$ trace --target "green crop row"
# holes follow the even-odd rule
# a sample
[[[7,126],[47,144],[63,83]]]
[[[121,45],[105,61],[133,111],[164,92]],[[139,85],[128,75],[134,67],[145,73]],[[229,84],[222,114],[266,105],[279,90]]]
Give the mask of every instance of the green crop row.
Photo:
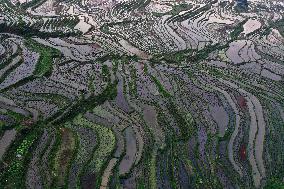
[[[155,76],[152,75],[150,76],[156,85],[160,94],[161,94],[165,97],[167,98],[171,97],[171,95],[164,87],[160,82]]]
[[[6,166],[5,171],[0,174],[0,188],[22,188],[22,186],[24,186],[26,170],[28,165],[29,160],[31,157],[31,153],[30,149],[34,146],[41,133],[42,133],[40,129],[34,129],[33,131],[29,132],[28,133],[24,132],[19,136],[18,137],[18,141],[13,144],[9,149],[9,150],[5,156],[3,162],[5,162]]]
[[[99,175],[102,175],[102,173],[115,147],[116,141],[115,137],[111,129],[95,124],[85,119],[80,113],[73,121],[74,124],[79,126],[92,128],[97,134],[97,142],[98,144],[92,156],[92,158],[88,164],[87,166],[86,164],[85,171],[88,172],[94,172],[97,174],[99,174],[96,181],[97,185],[99,186],[101,181]]]
[[[53,58],[60,57],[60,51],[43,45],[38,43],[35,41],[31,39],[27,39],[25,43],[28,48],[40,54],[40,56],[33,74],[38,77],[41,77],[47,74],[51,74],[52,73],[53,63]]]

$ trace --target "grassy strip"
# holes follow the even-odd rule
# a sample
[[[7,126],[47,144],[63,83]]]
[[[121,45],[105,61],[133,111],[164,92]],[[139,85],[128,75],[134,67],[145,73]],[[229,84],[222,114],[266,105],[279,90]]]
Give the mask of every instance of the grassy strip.
[[[51,102],[55,104],[60,107],[65,107],[69,105],[70,103],[70,99],[62,95],[53,93],[40,93],[24,92],[23,90],[22,95],[28,96],[33,98],[30,99],[31,101],[36,100],[34,101],[42,100],[47,102]]]
[[[19,113],[11,111],[12,110],[7,110],[7,112],[5,114],[11,117],[18,123],[20,123],[24,118],[25,120],[25,116]]]
[[[64,123],[68,121],[73,120],[78,114],[78,112],[83,113],[93,109],[95,107],[99,105],[104,103],[106,100],[110,100],[115,98],[117,94],[117,81],[113,83],[109,83],[105,90],[100,94],[96,96],[92,96],[86,99],[84,98],[80,99],[78,102],[71,106],[69,111],[65,113],[61,116],[62,112],[59,113],[50,118],[47,122],[53,120],[53,124],[59,124]]]
[[[39,125],[36,129],[35,127],[32,131],[27,130],[23,130],[19,132],[21,133],[17,136],[17,139],[12,145],[9,149],[4,158],[3,162],[1,162],[1,167],[4,167],[4,171],[0,174],[0,188],[22,188],[25,184],[25,178],[28,166],[28,162],[30,161],[32,153],[31,152],[31,148],[33,148],[36,144],[36,142],[39,138],[42,132],[41,128]]]
[[[110,82],[111,78],[110,79],[111,75],[111,74],[107,65],[104,64],[102,67],[102,74],[105,80],[105,81]]]
[[[59,130],[56,130],[55,137],[55,141],[50,151],[50,155],[48,157],[48,166],[50,169],[52,175],[51,176],[52,178],[55,174],[54,169],[55,159],[57,152],[59,149],[60,145],[62,142],[61,134],[60,134]],[[50,187],[50,183],[46,183],[46,181],[44,184],[44,188],[47,189]],[[45,179],[42,180],[45,181]],[[43,177],[45,176],[44,174]]]
[[[31,75],[32,76],[29,76],[17,82],[6,87],[2,89],[0,89],[0,92],[3,93],[10,90],[14,88],[16,88],[25,84],[29,82],[30,82],[35,79],[35,77]]]
[[[284,18],[282,18],[282,19],[275,22],[270,21],[269,23],[269,27],[267,27],[264,33],[264,35],[268,35],[271,31],[272,28],[276,28],[283,37],[284,37]]]
[[[244,30],[243,26],[248,20],[249,19],[246,19],[235,26],[235,28],[230,34],[231,40],[236,40]]]
[[[269,179],[264,188],[265,189],[284,189],[284,182],[279,179],[275,178],[270,178],[272,179]]]
[[[266,184],[265,189],[276,189],[280,189],[284,188],[283,176],[284,174],[284,163],[283,165],[284,157],[284,153],[282,153],[284,148],[284,136],[280,133],[284,132],[283,122],[279,111],[276,107],[272,105],[275,102],[268,100],[266,100],[263,98],[258,99],[263,102],[263,104],[268,111],[269,112],[267,125],[269,128],[269,132],[267,132],[265,139],[265,146],[268,150],[270,157],[271,161],[270,162],[267,166],[267,170],[270,174],[270,178],[268,180]]]
[[[98,144],[93,154],[93,156],[89,163],[87,164],[86,165],[84,169],[86,173],[88,173],[95,172],[96,176],[96,186],[100,186],[101,181],[103,172],[107,165],[107,162],[109,162],[110,157],[115,147],[116,142],[115,137],[111,129],[98,125],[94,124],[86,119],[81,116],[83,115],[79,114],[73,121],[75,125],[78,125],[84,127],[89,127],[94,129],[97,134],[98,142]]]
[[[3,115],[6,115],[13,119],[15,122],[13,124],[9,125],[5,124],[5,122],[0,120],[0,136],[2,135],[4,131],[10,129],[15,128],[17,130],[22,128],[21,122],[26,119],[29,119],[29,117],[25,117],[25,116],[16,112],[10,111],[12,110],[8,110],[4,113],[0,113]]]
[[[6,56],[4,59],[1,55],[1,59],[2,59],[0,63],[0,70],[4,68],[12,62],[14,58],[15,59],[19,54],[23,53],[22,52],[19,48],[16,53],[8,57]]]
[[[150,188],[152,189],[156,189],[157,187],[157,178],[156,171],[157,173],[156,169],[157,161],[156,163],[157,157],[157,153],[155,150],[154,153],[153,152],[152,157],[149,164],[150,168],[150,176],[149,180]]]
[[[65,32],[56,30],[51,32],[40,31],[40,28],[36,27],[30,26],[22,20],[23,19],[18,17],[18,23],[13,25],[9,25],[6,23],[1,23],[0,26],[0,33],[9,33],[22,36],[25,37],[30,37],[37,36],[44,39],[52,37],[68,37],[80,35],[82,33],[79,31]]]
[[[33,73],[36,77],[41,77],[45,75],[50,75],[52,72],[53,58],[60,57],[60,51],[43,45],[38,43],[35,41],[31,39],[29,39],[25,41],[25,45],[31,50],[36,52],[40,54],[39,60]]]
[[[182,112],[177,108],[176,107],[172,101],[171,100],[169,104],[167,107],[169,111],[169,112],[173,117],[177,123],[178,126],[181,132],[181,136],[180,134],[179,140],[188,140],[191,135],[195,132],[195,123],[190,113],[186,114],[185,114]]]
[[[164,87],[156,77],[152,75],[150,75],[151,79],[153,80],[157,87],[160,94],[161,94],[165,97],[168,98],[172,96]]]
[[[187,172],[182,174],[187,174],[189,178],[189,188],[211,188],[212,186],[211,180],[206,178],[211,178],[210,176],[206,177],[202,172],[203,172],[202,168],[195,164],[189,159],[188,154],[188,135],[184,138],[176,135],[176,131],[168,124],[167,119],[167,115],[161,111],[159,111],[159,124],[165,126],[166,130],[166,148],[158,151],[158,162],[158,166],[162,166],[162,165],[167,167],[167,169],[160,168],[161,171],[159,175],[162,176],[157,179],[161,179],[160,182],[164,182],[162,180],[165,176],[169,178],[169,183],[171,188],[181,188],[178,175],[180,174],[180,162],[186,167]],[[195,137],[197,131],[194,126],[196,126],[192,124],[195,123],[190,113],[187,115],[179,110],[176,109],[175,112],[180,115],[173,115],[175,120],[179,120],[184,119],[184,121],[179,121],[178,127],[180,123],[186,124],[186,122],[190,123],[192,130],[190,133],[190,137]],[[194,159],[198,160],[199,156],[198,143],[193,150],[195,155]],[[183,116],[183,118],[177,118],[177,116]]]
[[[23,63],[23,62],[22,58],[21,60],[16,63],[16,64],[12,66],[4,72],[1,78],[0,77],[0,82],[1,84],[4,80],[5,82],[6,77],[7,77],[19,66]]]
[[[65,128],[60,128],[61,136],[62,137],[62,141],[56,154],[54,162],[54,175],[52,185],[52,187],[60,186],[58,187],[62,188],[66,188],[67,186],[66,184],[68,172],[70,165],[75,149],[76,145],[75,136],[73,132],[69,129]]]
[[[158,152],[158,162],[163,164],[162,160],[164,160],[166,164],[166,170],[162,169],[159,175],[163,175],[166,174],[169,178],[170,187],[174,189],[178,188],[177,185],[178,185],[177,180],[175,177],[175,166],[176,156],[175,149],[177,148],[177,144],[178,138],[175,134],[175,132],[173,128],[169,125],[167,119],[167,115],[161,111],[158,112],[158,117],[159,125],[164,125],[166,134],[165,143],[166,141],[166,147],[163,149],[159,149]],[[160,180],[161,183],[164,180]],[[157,166],[159,166],[158,163]]]
[[[144,130],[145,128],[145,133],[147,133],[149,139],[147,145],[144,145],[144,149],[141,160],[140,159],[141,166],[143,166],[144,167],[143,172],[143,177],[140,179],[143,179],[144,183],[140,183],[140,187],[143,188],[150,188],[152,189],[156,184],[156,162],[155,159],[157,158],[152,156],[156,156],[152,153],[155,151],[154,146],[155,144],[153,138],[154,140],[153,134],[148,126],[145,125]]]

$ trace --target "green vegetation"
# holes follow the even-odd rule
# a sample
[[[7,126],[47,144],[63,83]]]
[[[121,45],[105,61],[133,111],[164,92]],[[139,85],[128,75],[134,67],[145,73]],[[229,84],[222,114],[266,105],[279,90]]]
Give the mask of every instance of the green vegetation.
[[[171,64],[179,64],[184,61],[185,61],[187,57],[192,55],[194,51],[195,50],[190,49],[186,49],[181,51],[176,52],[172,52],[163,54],[156,54],[152,57],[151,62],[153,62],[159,64],[160,64],[161,61],[165,61]]]
[[[270,27],[268,28],[275,28],[279,31],[283,38],[284,36],[284,18],[282,18],[282,19],[272,23],[270,23]]]
[[[110,156],[115,148],[115,144],[116,142],[115,137],[111,129],[95,124],[89,121],[82,117],[80,113],[73,121],[74,124],[80,126],[85,127],[89,127],[93,129],[94,129],[97,134],[96,136],[98,141],[97,140],[98,145],[95,150],[91,160],[85,168],[86,171],[90,173],[93,172],[100,175],[100,178],[98,175],[96,182],[98,187],[100,185],[102,173],[108,162],[110,158]]]
[[[134,188],[145,189],[168,188],[194,188],[198,189],[241,188],[283,189],[284,162],[283,125],[284,99],[282,38],[275,33],[273,29],[279,30],[280,34],[284,34],[284,20],[274,13],[282,12],[283,6],[268,1],[264,3],[254,2],[249,3],[249,12],[244,13],[239,7],[234,10],[236,3],[226,1],[188,2],[183,1],[171,2],[152,2],[148,0],[137,0],[126,2],[113,1],[104,9],[90,8],[76,0],[71,0],[68,4],[77,4],[66,8],[65,2],[55,1],[51,3],[46,0],[33,0],[23,3],[4,0],[0,5],[0,98],[0,140],[4,147],[4,154],[0,163],[0,189],[37,188],[97,188]],[[259,28],[244,35],[244,25],[250,25],[250,29]],[[232,159],[241,168],[242,176],[238,172]],[[255,186],[257,176],[261,179],[259,187]],[[236,127],[235,122],[239,117],[240,127]],[[256,169],[262,173],[257,175],[252,171]],[[89,28],[84,35],[79,31]],[[238,134],[232,138],[233,131]],[[235,44],[237,49],[231,50]]]
[[[23,9],[26,9],[30,7],[33,9],[35,9],[35,8],[40,6],[41,5],[46,1],[43,0],[32,0],[28,2],[20,5]]]
[[[66,97],[60,94],[48,93],[34,93],[26,92],[22,92],[23,95],[30,96],[31,100],[42,100],[44,101],[53,103],[63,108],[69,105],[70,104],[70,100]]]
[[[52,169],[48,171],[51,171],[52,175],[53,178],[55,175],[54,169],[55,161],[56,156],[62,142],[62,140],[61,135],[59,130],[56,130],[55,135],[55,141],[48,156],[48,160],[47,163],[49,168],[50,168]],[[48,184],[50,183],[45,183],[45,180],[43,180],[44,182],[42,183],[46,186],[50,185]],[[44,176],[46,176],[45,174]]]
[[[80,34],[82,33],[78,31],[74,32],[76,31],[63,32],[59,30],[56,30],[52,32],[40,31],[40,28],[35,27],[31,26],[24,22],[22,18],[20,16],[18,19],[18,23],[13,25],[10,25],[6,23],[0,23],[0,32],[3,33],[9,33],[26,37],[32,37],[37,36],[42,38],[57,37],[66,37],[75,36]]]
[[[54,159],[53,172],[54,173],[53,178],[52,187],[64,187],[66,188],[68,184],[67,182],[68,174],[70,167],[73,154],[74,155],[76,144],[76,136],[70,129],[66,128],[60,128],[61,138],[61,142],[56,153],[56,155]]]
[[[0,114],[5,115],[6,115],[10,117],[11,119],[12,117],[13,123],[9,125],[4,122],[5,121],[0,120],[0,137],[1,135],[4,131],[9,129],[14,128],[17,130],[21,130],[23,128],[22,123],[25,120],[30,119],[30,117],[26,117],[23,115],[16,112],[15,112],[8,110],[5,112]]]
[[[143,71],[145,75],[148,75],[148,65],[147,64],[143,64],[144,66],[143,67]]]
[[[60,51],[54,49],[43,45],[38,43],[35,41],[31,39],[30,39],[25,42],[26,46],[32,50],[40,54],[40,56],[37,64],[33,74],[37,77],[41,77],[46,75],[50,75],[52,73],[53,63],[53,58],[58,57],[60,57]]]
[[[111,74],[107,65],[104,64],[102,67],[102,74],[105,80],[105,81],[110,82],[110,78]]]
[[[40,128],[36,128],[31,131],[21,131],[21,134],[17,137],[17,141],[10,147],[8,152],[6,154],[1,166],[4,164],[8,166],[7,171],[0,173],[0,188],[20,188],[25,185],[25,177],[27,169],[28,163],[31,157],[31,149],[35,144],[41,133],[42,133]]]
[[[9,76],[12,72],[14,70],[23,63],[23,61],[21,58],[17,63],[12,66],[3,73],[0,78],[0,83],[1,83],[5,80],[7,76]],[[8,59],[4,65],[6,64],[6,65],[11,63],[14,59]]]
[[[8,110],[7,109],[7,113],[5,113],[15,119],[16,122],[19,123],[25,118],[25,116],[19,113]]]
[[[284,189],[284,182],[277,179],[271,178],[273,179],[268,180],[264,188],[265,189]]]
[[[89,90],[92,92],[96,91],[95,90],[94,82],[95,80],[95,76],[92,75],[89,80],[88,85]]]
[[[268,167],[271,171],[273,174],[270,179],[267,183],[265,189],[284,189],[283,177],[284,173],[284,163],[283,165],[284,158],[284,154],[282,153],[278,153],[276,152],[283,151],[284,148],[283,141],[284,136],[278,134],[284,132],[284,125],[282,120],[281,115],[277,109],[272,105],[272,101],[268,101],[263,98],[261,98],[262,101],[265,105],[267,110],[269,110],[268,119],[269,130],[269,134],[266,138],[267,147],[269,151],[271,160],[272,160]],[[275,145],[275,144],[279,144],[280,145]]]
[[[112,70],[114,74],[118,71],[118,66],[120,63],[120,61],[115,59],[115,60],[112,61],[112,67],[113,65]]]
[[[161,62],[161,61],[165,61],[170,64],[176,64],[181,65],[179,64],[187,62],[194,63],[199,63],[199,62],[207,59],[210,53],[211,53],[217,50],[217,49],[221,50],[227,48],[229,43],[228,43],[224,45],[217,43],[218,44],[210,45],[209,45],[200,50],[192,49],[186,49],[182,51],[175,52],[164,54],[158,54],[152,57],[151,62],[158,64],[162,63]]]
[[[230,34],[231,39],[234,40],[238,39],[240,35],[244,30],[243,26],[248,20],[249,19],[245,19],[245,20],[237,24],[234,29]]]
[[[138,179],[142,181],[143,179],[143,183],[138,183],[139,188],[155,188],[156,184],[156,179],[155,181],[156,175],[156,150],[155,143],[154,139],[153,134],[150,129],[147,125],[144,125],[145,134],[147,135],[147,140],[144,146],[144,148],[141,160],[140,159],[139,165],[143,167],[142,174]]]
[[[150,76],[156,85],[160,94],[161,94],[165,97],[167,98],[171,97],[171,95],[164,87],[160,82],[155,76],[152,75]]]
[[[75,118],[78,114],[79,113],[84,113],[103,103],[107,100],[109,100],[114,99],[117,95],[117,81],[113,82],[115,83],[109,83],[105,89],[102,93],[96,96],[93,95],[88,98],[84,98],[80,99],[72,105],[70,106],[69,111],[62,114],[62,112],[59,112],[52,117],[46,122],[51,121],[55,124],[59,124],[64,123]]]
[[[171,11],[170,12],[171,15],[177,15],[181,12],[184,11],[189,10],[194,7],[190,4],[185,4],[185,3],[183,4],[178,4],[173,6]]]
[[[176,121],[181,133],[180,137],[177,138],[180,140],[188,140],[188,139],[195,131],[195,123],[191,114],[189,113],[184,114],[186,113],[180,111],[172,101],[170,101],[167,107],[169,111],[170,114],[174,117],[175,121]]]
[[[152,189],[156,189],[157,187],[157,183],[156,170],[157,172],[156,168],[157,164],[156,162],[156,158],[157,154],[155,152],[154,154],[153,152],[152,157],[150,161],[150,179],[149,177],[150,181],[149,179],[150,188]]]
[[[0,132],[5,125],[4,121],[0,120]]]

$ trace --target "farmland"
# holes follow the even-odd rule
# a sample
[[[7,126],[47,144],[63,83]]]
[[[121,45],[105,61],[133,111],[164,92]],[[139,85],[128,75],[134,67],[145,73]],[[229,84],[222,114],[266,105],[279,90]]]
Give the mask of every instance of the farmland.
[[[48,189],[59,188],[108,189],[186,189],[190,188],[203,189],[233,188],[240,189],[284,189],[284,2],[276,0],[168,0],[75,0],[71,1],[49,0],[0,0],[0,188],[15,189],[31,188]]]

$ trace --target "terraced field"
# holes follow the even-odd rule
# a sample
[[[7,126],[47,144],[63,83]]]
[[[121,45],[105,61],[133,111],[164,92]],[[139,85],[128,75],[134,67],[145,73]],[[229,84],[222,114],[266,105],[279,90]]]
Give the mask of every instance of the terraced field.
[[[81,0],[0,0],[0,189],[20,189],[24,188],[49,189],[57,188],[144,189],[190,189],[245,188],[284,189],[284,3],[279,0],[176,0]]]

